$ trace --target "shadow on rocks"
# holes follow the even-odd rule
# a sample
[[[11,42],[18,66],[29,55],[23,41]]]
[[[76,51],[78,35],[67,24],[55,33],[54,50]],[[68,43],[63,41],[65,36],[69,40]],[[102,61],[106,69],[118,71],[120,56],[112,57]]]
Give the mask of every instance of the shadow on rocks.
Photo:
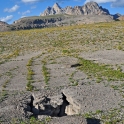
[[[99,119],[91,118],[87,118],[87,124],[100,124],[100,120]]]

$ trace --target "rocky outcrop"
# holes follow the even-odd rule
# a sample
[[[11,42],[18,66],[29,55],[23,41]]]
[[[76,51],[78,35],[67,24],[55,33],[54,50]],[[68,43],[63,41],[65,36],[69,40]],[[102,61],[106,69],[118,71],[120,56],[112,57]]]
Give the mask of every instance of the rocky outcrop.
[[[58,14],[62,14],[77,15],[109,15],[109,11],[108,10],[101,7],[102,6],[98,7],[100,6],[95,2],[89,2],[87,3],[83,6],[75,6],[74,8],[70,6],[65,7],[67,8],[61,8],[56,2],[53,7],[48,7],[42,14],[41,12],[41,16],[52,15]]]
[[[18,105],[18,109],[23,110],[22,113],[28,114],[27,113],[27,112],[31,114],[29,115],[38,115],[36,116],[40,115],[38,116],[42,115],[53,116],[58,116],[59,112],[60,112],[60,108],[63,103],[62,97],[61,93],[60,95],[51,97],[45,96],[41,94],[40,95],[34,96],[35,95],[29,96],[25,99],[23,99],[21,103]]]
[[[117,20],[124,21],[124,16],[121,16],[117,18],[119,19]]]
[[[11,25],[13,28],[13,30],[28,29],[38,28],[51,27],[56,26],[56,23],[59,22],[65,18],[64,15],[62,18],[61,16],[55,17],[50,17],[42,18],[38,16],[34,17],[33,16],[31,17],[22,18],[16,21]]]
[[[121,14],[117,13],[113,15],[113,19],[116,20],[118,20],[119,17],[121,17]]]
[[[62,108],[60,108],[63,103],[62,97],[61,93],[60,95],[50,97],[44,96],[39,95],[41,96],[35,96],[33,101],[33,105],[32,112],[36,115],[43,115],[54,116],[58,116],[59,112],[60,114],[60,109]]]
[[[20,104],[18,105],[18,109],[24,111],[19,111],[27,114],[28,112],[28,115],[33,115],[31,114],[38,116],[39,119],[43,118],[44,116],[57,117],[69,116],[86,113],[90,111],[95,112],[98,110],[109,110],[113,108],[117,108],[119,107],[118,102],[123,105],[123,101],[121,101],[120,96],[120,94],[113,89],[100,84],[96,85],[88,85],[90,86],[84,85],[73,87],[71,86],[60,91],[62,92],[52,96],[41,94],[41,93],[29,96],[22,100]]]
[[[51,122],[50,120],[49,124],[64,124],[62,123],[67,122],[69,124],[73,122],[75,122],[72,124],[87,124],[87,123],[86,119],[81,116],[76,116],[75,114],[77,113],[69,114],[68,110],[66,114],[66,111],[67,107],[70,103],[66,100],[66,96],[63,96],[65,95],[61,93],[56,95],[50,96],[46,94],[38,93],[39,94],[35,94],[26,96],[20,100],[20,102],[17,107],[17,110],[20,111],[20,115],[22,115],[23,114],[25,118],[28,118],[33,115],[38,118],[38,119],[42,121],[47,118],[51,118]],[[70,116],[70,115],[74,115],[75,116]],[[78,112],[77,114],[79,114]]]
[[[40,91],[35,91],[22,94],[22,93],[12,95],[11,97],[1,103],[1,104],[0,114],[4,123],[4,121],[8,122],[3,124],[8,124],[11,120],[13,118],[17,118],[20,120],[26,120],[33,116],[42,121],[42,120],[50,118],[51,120],[48,124],[77,124],[89,124],[86,120],[82,115],[83,115],[90,112],[95,113],[99,110],[104,112],[104,111],[108,113],[111,110],[118,108],[122,109],[122,113],[121,115],[119,111],[118,118],[122,118],[124,114],[123,109],[119,107],[124,106],[124,99],[117,90],[113,90],[115,89],[109,87],[105,87],[105,84],[100,83],[94,84],[95,83],[89,84],[83,82],[77,86],[66,86],[62,88],[41,89]],[[90,123],[91,124],[98,124],[94,122]]]

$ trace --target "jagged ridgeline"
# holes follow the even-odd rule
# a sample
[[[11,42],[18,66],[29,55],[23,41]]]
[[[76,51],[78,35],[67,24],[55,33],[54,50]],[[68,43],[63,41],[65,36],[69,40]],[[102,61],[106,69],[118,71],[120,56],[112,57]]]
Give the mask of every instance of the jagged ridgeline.
[[[62,14],[77,15],[95,15],[93,14],[100,15],[110,15],[109,11],[107,9],[103,8],[100,6],[95,2],[89,2],[87,3],[83,6],[75,6],[74,8],[70,6],[68,6],[65,8],[61,8],[58,3],[56,3],[52,6],[54,7],[48,7],[42,14],[41,12],[41,16],[53,15],[58,14]]]

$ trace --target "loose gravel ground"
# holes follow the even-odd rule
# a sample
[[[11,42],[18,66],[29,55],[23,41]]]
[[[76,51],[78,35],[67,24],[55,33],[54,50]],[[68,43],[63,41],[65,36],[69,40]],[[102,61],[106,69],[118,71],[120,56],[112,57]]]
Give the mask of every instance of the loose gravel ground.
[[[72,102],[79,104],[80,108],[80,114],[84,114],[92,111],[94,113],[99,110],[106,111],[108,111],[112,109],[120,109],[120,108],[124,103],[124,99],[120,93],[119,90],[114,90],[110,85],[106,86],[103,82],[99,83],[99,84],[92,80],[87,78],[87,74],[79,70],[78,69],[78,59],[73,57],[65,57],[67,56],[60,57],[56,57],[56,59],[52,60],[50,60],[46,66],[48,69],[50,76],[47,86],[44,81],[44,76],[42,72],[42,61],[46,55],[45,56],[40,53],[42,52],[38,52],[22,56],[20,56],[15,59],[10,60],[10,61],[0,65],[0,71],[1,75],[0,77],[1,99],[2,99],[3,96],[3,99],[0,103],[0,113],[1,123],[9,123],[8,121],[12,120],[14,118],[23,118],[24,120],[23,114],[20,109],[20,112],[17,107],[20,101],[19,100],[28,94],[29,95],[33,93],[26,90],[26,88],[27,78],[26,80],[27,69],[26,67],[29,60],[33,57],[33,62],[31,66],[32,70],[33,70],[35,75],[33,77],[34,82],[32,85],[36,88],[34,89],[38,90],[33,92],[39,92],[43,90],[47,87],[52,90],[53,88],[55,92],[59,87],[61,87],[60,91],[64,93],[66,97],[72,100]],[[81,54],[80,56],[86,59],[94,60],[98,62],[101,62],[107,64],[122,64],[124,60],[123,59],[123,52],[113,50],[115,51],[101,51],[95,52],[91,54]],[[57,123],[58,119],[59,118],[55,118],[50,122],[53,123]],[[3,85],[6,80],[9,80],[4,89],[3,90]],[[7,95],[4,97],[1,93],[5,91],[6,91]],[[78,84],[74,86],[72,80],[78,82]],[[70,124],[70,121],[67,122]],[[113,84],[115,83],[114,81]]]

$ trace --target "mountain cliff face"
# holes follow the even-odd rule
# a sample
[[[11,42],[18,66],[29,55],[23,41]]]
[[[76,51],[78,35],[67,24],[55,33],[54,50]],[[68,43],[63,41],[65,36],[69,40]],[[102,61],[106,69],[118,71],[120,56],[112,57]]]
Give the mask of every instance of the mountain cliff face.
[[[58,14],[62,14],[77,15],[109,15],[109,11],[108,10],[103,8],[100,6],[95,2],[89,2],[87,3],[83,6],[74,6],[76,7],[67,6],[66,8],[62,8],[57,4],[59,3],[56,3],[52,6],[54,7],[48,7],[42,14],[41,12],[41,16],[53,15]]]

